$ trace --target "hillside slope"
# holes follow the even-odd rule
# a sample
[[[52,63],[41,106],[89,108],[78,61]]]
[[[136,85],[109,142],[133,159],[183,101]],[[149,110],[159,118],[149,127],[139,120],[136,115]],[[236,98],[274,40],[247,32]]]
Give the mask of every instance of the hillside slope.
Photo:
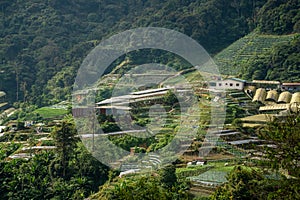
[[[234,0],[201,0],[197,1],[187,0],[150,1],[144,0],[115,1],[111,0],[91,0],[87,1],[79,0],[47,0],[31,0],[25,1],[9,0],[0,2],[0,72],[0,79],[3,80],[0,89],[6,92],[10,101],[24,101],[40,105],[55,103],[70,96],[71,87],[77,70],[85,56],[102,40],[114,34],[131,28],[147,26],[163,27],[177,30],[190,36],[199,42],[211,53],[216,53],[252,30],[255,26],[255,17],[258,11],[267,0],[245,1],[238,3]]]
[[[250,64],[253,60],[258,59],[262,59],[267,56],[271,55],[273,49],[277,46],[286,44],[295,38],[298,34],[280,35],[269,35],[261,34],[257,32],[253,32],[238,40],[222,51],[215,56],[214,59],[216,63],[219,67],[221,72],[226,75],[238,75],[242,73],[248,71],[244,69],[245,65]]]
[[[243,0],[239,1],[235,0],[172,0],[164,1],[152,0],[122,0],[118,1],[108,0],[91,0],[87,1],[79,0],[31,0],[25,1],[5,0],[0,2],[0,77],[1,81],[0,90],[6,91],[9,102],[23,101],[39,105],[52,104],[70,98],[72,86],[78,68],[85,57],[100,41],[112,35],[132,28],[150,26],[167,28],[177,30],[188,35],[200,43],[213,56],[238,39],[248,34],[256,28],[262,33],[285,34],[299,32],[299,0],[293,0]]]

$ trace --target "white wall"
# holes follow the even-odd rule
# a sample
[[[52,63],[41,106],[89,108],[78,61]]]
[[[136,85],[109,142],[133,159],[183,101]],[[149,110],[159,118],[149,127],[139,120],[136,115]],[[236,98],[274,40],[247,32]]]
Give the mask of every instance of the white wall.
[[[214,86],[213,87],[210,83],[210,88],[215,89],[232,89],[243,90],[244,86],[244,83],[242,82],[232,80],[228,79],[222,81],[218,81],[214,82],[217,84]]]

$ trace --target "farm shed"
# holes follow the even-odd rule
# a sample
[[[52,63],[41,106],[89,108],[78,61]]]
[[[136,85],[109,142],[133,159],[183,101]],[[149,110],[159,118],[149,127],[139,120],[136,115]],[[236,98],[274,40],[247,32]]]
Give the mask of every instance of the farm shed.
[[[265,106],[261,106],[259,109],[259,111],[276,111],[287,110],[289,106],[289,104],[277,104],[275,105]]]
[[[261,88],[257,89],[253,98],[252,102],[261,102],[261,103],[265,101],[267,94],[266,89],[264,88]]]
[[[291,101],[292,95],[290,92],[286,91],[284,92],[283,92],[280,94],[278,99],[278,103],[289,103]]]
[[[282,84],[278,81],[274,81],[260,80],[253,80],[252,83],[252,85],[254,85],[258,88],[263,88],[278,89],[280,88],[280,84]]]
[[[279,96],[277,91],[275,90],[271,90],[267,92],[266,102],[267,101],[272,101],[277,102]]]
[[[125,114],[126,112],[131,110],[131,108],[127,106],[116,106],[110,105],[112,106],[100,106],[96,107],[100,112],[100,114],[108,115],[121,114]]]
[[[291,104],[294,103],[300,103],[300,92],[297,92],[293,94],[290,102]]]
[[[115,114],[119,114],[126,113],[132,109],[128,106],[131,103],[141,102],[145,101],[149,101],[163,98],[168,92],[168,91],[173,88],[157,88],[155,89],[150,89],[141,91],[133,92],[127,95],[117,96],[115,96],[97,103],[96,104],[96,108],[100,113],[108,115]]]

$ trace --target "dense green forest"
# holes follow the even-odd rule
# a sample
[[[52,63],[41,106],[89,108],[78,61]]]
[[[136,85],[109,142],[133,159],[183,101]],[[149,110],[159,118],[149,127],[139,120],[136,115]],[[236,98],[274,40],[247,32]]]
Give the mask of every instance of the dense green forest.
[[[44,1],[40,0],[20,1],[14,0],[12,1],[2,1],[0,7],[1,42],[0,55],[1,82],[0,89],[6,91],[11,102],[18,101],[26,101],[39,105],[50,104],[69,97],[76,71],[84,58],[101,40],[111,35],[134,27],[149,26],[164,27],[177,30],[184,33],[198,41],[210,54],[215,54],[236,40],[250,32],[258,26],[265,27],[263,18],[274,5],[266,0],[244,0],[240,1],[232,0],[228,1],[222,0],[201,0],[197,1],[185,0],[156,1],[136,0],[129,1],[93,0],[87,2],[80,0],[70,0],[62,1],[54,0]],[[296,13],[292,12],[288,17],[297,20]],[[289,29],[283,33],[294,31]],[[270,31],[261,28],[262,31]]]
[[[71,116],[66,116],[63,120],[61,125],[57,126],[52,132],[53,141],[57,147],[55,151],[43,151],[36,154],[33,158],[28,160],[24,159],[17,159],[9,162],[5,159],[7,155],[20,148],[20,144],[10,143],[1,143],[0,150],[0,187],[1,199],[82,199],[94,192],[98,191],[98,186],[104,184],[108,179],[108,167],[102,164],[91,155],[75,135],[77,133]],[[33,146],[37,143],[31,138],[31,145]]]

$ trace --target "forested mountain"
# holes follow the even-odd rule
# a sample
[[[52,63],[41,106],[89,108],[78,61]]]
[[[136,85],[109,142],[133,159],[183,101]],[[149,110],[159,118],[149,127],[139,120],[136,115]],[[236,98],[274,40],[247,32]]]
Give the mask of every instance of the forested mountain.
[[[259,12],[258,15],[258,27],[260,31],[264,33],[275,34],[289,34],[295,32],[300,32],[300,11],[299,13],[300,5],[300,1],[298,0],[269,0],[262,8]]]
[[[114,34],[131,28],[148,26],[163,27],[177,30],[186,34],[199,42],[211,54],[217,53],[238,39],[249,33],[257,27],[260,32],[283,34],[299,31],[299,0],[293,0],[206,0],[170,0],[166,1],[152,0],[122,0],[118,1],[108,0],[91,0],[87,1],[81,0],[30,0],[26,1],[14,0],[0,1],[0,76],[1,80],[0,89],[6,92],[10,101],[26,101],[39,105],[51,104],[69,97],[76,71],[84,58],[101,40]]]

